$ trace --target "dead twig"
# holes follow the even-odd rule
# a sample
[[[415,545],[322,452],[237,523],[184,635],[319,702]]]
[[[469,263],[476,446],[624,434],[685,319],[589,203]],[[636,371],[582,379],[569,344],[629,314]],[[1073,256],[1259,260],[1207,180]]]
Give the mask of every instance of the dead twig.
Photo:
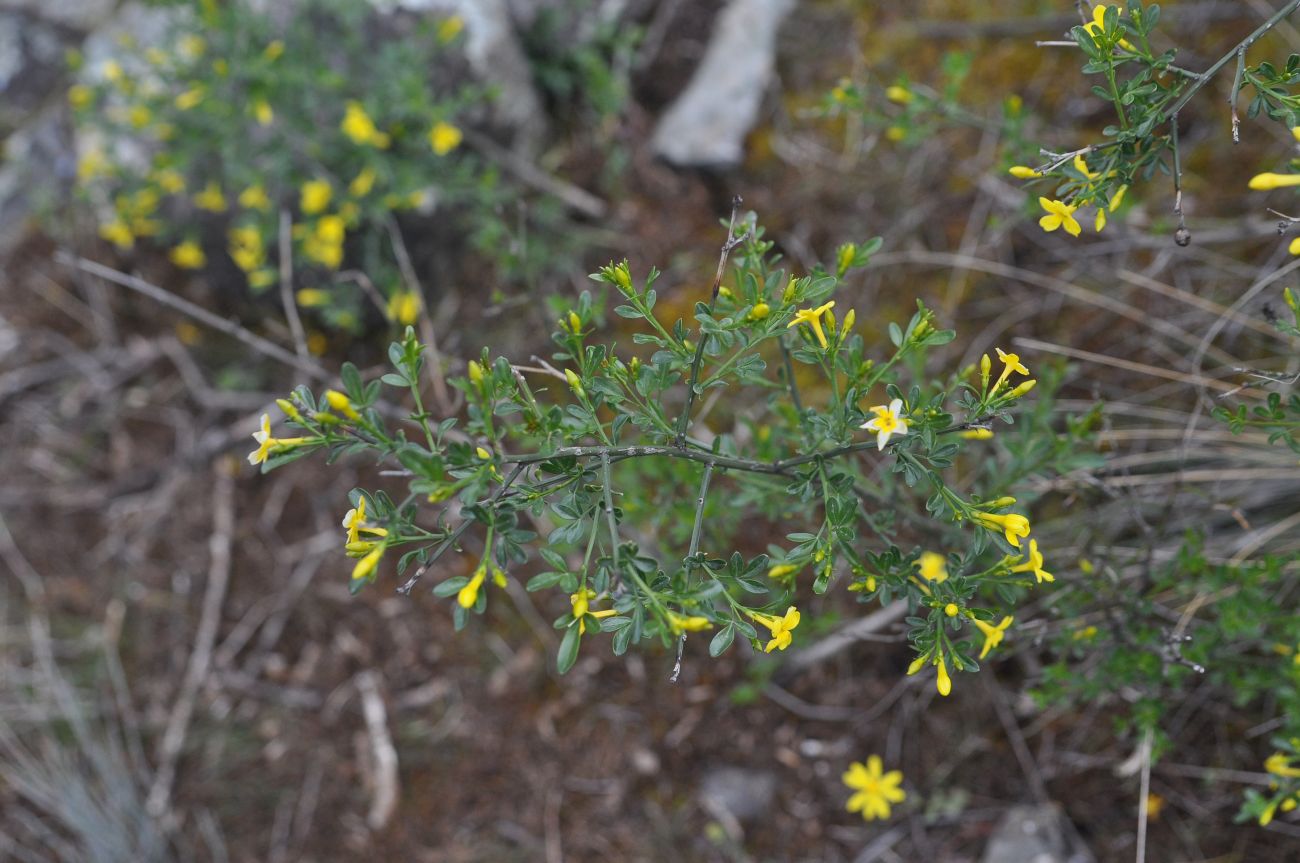
[[[374,773],[372,780],[374,785],[372,802],[367,817],[367,823],[372,830],[380,830],[388,824],[396,810],[399,796],[398,757],[388,727],[387,713],[381,693],[376,672],[368,670],[356,675],[355,682],[357,691],[361,699],[364,718],[371,745]]]

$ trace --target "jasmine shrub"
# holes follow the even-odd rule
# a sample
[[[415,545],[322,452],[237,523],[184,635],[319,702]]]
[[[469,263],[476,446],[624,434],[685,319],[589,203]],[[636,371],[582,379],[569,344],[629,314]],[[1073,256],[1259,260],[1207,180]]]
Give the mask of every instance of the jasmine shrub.
[[[556,662],[561,673],[571,669],[581,650],[605,641],[616,655],[648,642],[672,647],[698,632],[716,657],[739,638],[766,652],[786,650],[800,638],[799,593],[846,589],[864,604],[905,601],[915,658],[908,673],[928,673],[943,696],[951,692],[953,674],[973,671],[1013,629],[1015,605],[1027,592],[1053,580],[1027,518],[1006,488],[963,488],[952,479],[959,459],[985,459],[998,431],[1036,385],[1020,357],[1000,351],[969,368],[926,369],[927,353],[955,338],[922,303],[907,322],[863,326],[833,298],[839,279],[867,263],[881,241],[842,245],[833,264],[800,276],[786,272],[751,216],[738,225],[734,212],[712,291],[695,306],[694,320],[664,324],[655,316],[657,270],[637,277],[625,262],[604,266],[591,278],[621,302],[614,311],[632,327],[631,349],[597,340],[593,298],[588,292],[556,322],[552,360],[521,366],[483,352],[453,384],[466,396],[466,417],[434,418],[423,408],[419,387],[426,356],[411,330],[390,348],[392,371],[369,383],[346,366],[341,389],[318,394],[301,387],[280,404],[288,423],[281,433],[265,417],[250,461],[268,470],[313,453],[335,458],[363,454],[404,476],[404,494],[357,488],[350,496],[339,545],[353,559],[352,590],[401,576],[405,593],[432,576],[432,565],[451,548],[467,549],[472,565],[431,585],[459,629],[486,611],[509,580],[529,571],[528,591],[556,591],[567,598],[553,624],[564,633]],[[740,526],[757,520],[781,526],[784,540],[753,556],[729,549]],[[395,390],[409,392],[415,410],[399,417],[388,404]]]
[[[294,267],[297,303],[323,325],[358,330],[370,305],[400,326],[415,322],[422,300],[402,275],[394,247],[398,216],[409,213],[451,218],[476,249],[510,278],[531,267],[502,235],[500,207],[521,196],[464,143],[467,123],[481,119],[491,94],[468,83],[461,54],[462,21],[455,17],[416,19],[407,33],[376,36],[385,23],[366,4],[340,0],[290,4],[290,14],[255,9],[247,0],[232,2],[172,2],[175,23],[162,44],[144,48],[124,39],[119,59],[90,63],[73,56],[81,81],[68,92],[82,145],[77,177],[80,195],[95,209],[99,235],[123,252],[144,244],[165,252],[175,266],[262,291],[280,282],[282,265]],[[560,256],[565,242],[532,224],[533,235],[555,240],[536,245]],[[281,250],[282,213],[291,220],[285,257]]]

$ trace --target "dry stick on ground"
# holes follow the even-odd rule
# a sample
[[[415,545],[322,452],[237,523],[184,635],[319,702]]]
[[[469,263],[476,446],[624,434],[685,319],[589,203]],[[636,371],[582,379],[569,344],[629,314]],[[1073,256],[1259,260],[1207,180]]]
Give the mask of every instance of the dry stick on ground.
[[[457,410],[448,391],[442,368],[442,357],[438,347],[431,316],[427,305],[422,287],[418,279],[396,220],[390,214],[385,221],[396,260],[408,290],[416,297],[419,307],[418,326],[421,338],[429,355],[426,362],[436,401],[444,416],[453,416]]]
[[[486,136],[472,131],[466,131],[466,138],[473,147],[491,160],[496,162],[522,182],[541,192],[555,197],[571,208],[594,219],[603,219],[608,211],[605,202],[589,192],[549,174],[507,149],[497,144]]]
[[[279,224],[279,246],[280,296],[286,317],[294,342],[297,355],[306,361],[309,357],[305,331],[295,302],[292,282],[293,270],[291,233],[292,223],[290,213],[286,210],[281,210]]]
[[[53,255],[56,262],[99,277],[112,283],[131,289],[180,312],[206,325],[233,337],[259,353],[295,368],[317,380],[330,380],[334,377],[317,364],[301,357],[231,321],[225,319],[193,303],[139,278],[60,250]]]
[[[234,525],[234,468],[231,459],[221,459],[215,464],[212,501],[213,517],[213,531],[209,540],[210,564],[199,624],[184,678],[161,742],[158,767],[146,803],[147,812],[156,818],[162,818],[169,810],[177,763],[194,710],[197,695],[208,674],[230,575]]]
[[[367,824],[373,830],[379,830],[388,824],[396,810],[399,796],[398,758],[388,726],[387,713],[379,687],[377,674],[371,669],[358,674],[355,679],[356,688],[361,699],[364,717],[371,744],[374,770],[373,780],[374,784],[372,803],[367,818]]]

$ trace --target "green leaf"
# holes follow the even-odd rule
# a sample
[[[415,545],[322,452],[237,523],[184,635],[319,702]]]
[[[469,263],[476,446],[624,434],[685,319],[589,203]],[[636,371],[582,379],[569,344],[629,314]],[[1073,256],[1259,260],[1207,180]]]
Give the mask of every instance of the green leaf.
[[[579,651],[581,634],[579,626],[576,622],[567,629],[557,653],[557,672],[562,675],[571,669],[576,661]]]
[[[711,640],[709,647],[709,652],[711,656],[716,658],[728,649],[734,641],[735,633],[735,629],[732,625],[727,625],[716,634]]]

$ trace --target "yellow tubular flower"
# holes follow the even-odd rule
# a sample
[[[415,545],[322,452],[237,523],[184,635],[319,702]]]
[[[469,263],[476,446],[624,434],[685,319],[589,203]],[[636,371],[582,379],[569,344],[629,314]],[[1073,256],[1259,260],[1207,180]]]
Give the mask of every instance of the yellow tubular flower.
[[[1004,352],[999,348],[995,348],[997,354],[999,359],[1004,365],[1002,372],[994,385],[991,392],[998,390],[1007,379],[1012,372],[1016,372],[1027,375],[1029,371],[1021,362],[1017,354]]]
[[[1019,384],[1008,393],[1008,398],[1020,398],[1032,390],[1036,385],[1036,379],[1030,379]]]
[[[836,304],[833,300],[815,309],[806,309],[797,311],[793,320],[787,325],[787,329],[792,328],[800,324],[806,324],[810,326],[822,349],[827,349],[828,343],[822,325],[822,316]]]
[[[680,634],[687,632],[703,631],[712,628],[713,623],[703,616],[685,616],[669,611],[667,615],[670,628],[674,634]]]
[[[1122,185],[1111,199],[1108,208],[1109,211],[1113,213],[1117,208],[1121,206],[1123,200],[1128,189],[1128,185]]]
[[[1017,165],[1010,168],[1008,172],[1010,175],[1018,179],[1030,179],[1042,177],[1042,173],[1026,166]]]
[[[1248,183],[1249,188],[1253,190],[1265,191],[1300,185],[1300,174],[1281,174],[1268,172],[1256,175]]]
[[[769,568],[768,577],[775,579],[779,579],[799,571],[802,565],[790,563],[784,563],[775,565]]]
[[[1288,247],[1289,253],[1293,255],[1300,255],[1300,236],[1291,241]]]
[[[959,433],[959,436],[965,439],[976,440],[987,440],[994,437],[994,433],[991,429],[977,428],[963,431]]]
[[[474,607],[477,601],[479,590],[486,578],[487,572],[486,564],[480,564],[467,584],[461,588],[457,595],[457,602],[462,608],[467,609]]]
[[[1074,158],[1072,163],[1075,169],[1087,179],[1094,179],[1101,175],[1099,172],[1090,172],[1085,159],[1082,154],[1077,154]]]
[[[928,551],[922,553],[913,565],[918,567],[919,575],[927,581],[935,583],[941,583],[949,577],[946,567],[946,558],[940,554]]]
[[[1090,34],[1095,36],[1104,31],[1104,16],[1108,5],[1099,3],[1093,7],[1093,21],[1083,25],[1085,30]],[[1136,53],[1134,46],[1127,40],[1121,39],[1117,45],[1124,50]]]
[[[862,429],[876,432],[878,451],[882,451],[892,435],[904,435],[908,434],[909,424],[902,416],[903,404],[901,399],[893,399],[888,406],[882,405],[874,406],[868,409],[876,416],[859,426]]]
[[[569,596],[572,607],[572,616],[579,621],[579,628],[580,634],[585,634],[585,616],[590,616],[601,619],[615,615],[617,611],[613,609],[609,609],[594,611],[589,608],[590,602],[598,597],[597,593],[589,588],[583,588]]]
[[[269,414],[264,413],[260,419],[260,428],[252,436],[259,447],[247,456],[250,464],[255,465],[265,462],[274,449],[288,447],[290,448],[311,442],[312,438],[303,437],[276,439],[271,436],[271,426]]]
[[[990,530],[997,532],[1003,532],[1008,543],[1016,548],[1021,548],[1021,538],[1029,537],[1030,529],[1029,522],[1025,516],[1013,513],[1003,514],[997,514],[981,512],[976,512],[971,516],[974,522]]]
[[[978,659],[983,660],[991,650],[1002,642],[1005,632],[1014,620],[1011,616],[1005,616],[997,625],[993,626],[978,619],[972,618],[972,622],[984,635],[984,643]]]
[[[385,544],[380,544],[358,561],[352,573],[352,581],[368,580],[372,577],[383,555],[386,548]]]
[[[876,818],[889,818],[892,804],[901,803],[907,795],[899,786],[903,778],[901,771],[895,770],[884,772],[882,760],[877,755],[871,755],[865,764],[853,762],[841,778],[844,784],[855,791],[846,804],[846,811],[851,812],[859,811],[865,820],[870,821]]]
[[[430,146],[436,155],[442,156],[447,154],[458,147],[464,137],[460,129],[449,123],[441,121],[433,126],[429,133]]]
[[[348,397],[342,393],[332,389],[326,391],[324,395],[331,408],[337,411],[349,419],[356,420],[360,418],[358,413]]]
[[[1039,221],[1040,227],[1047,232],[1052,232],[1062,227],[1071,235],[1077,237],[1081,234],[1081,227],[1073,214],[1077,208],[1061,201],[1040,197],[1039,202],[1041,207],[1046,211],[1047,215],[1042,216]]]
[[[1051,582],[1055,580],[1053,575],[1043,569],[1044,559],[1038,548],[1037,541],[1031,539],[1025,561],[1011,568],[1010,572],[1031,572],[1035,575],[1036,583]]]
[[[951,679],[947,670],[946,665],[942,657],[940,657],[937,662],[936,688],[940,695],[945,697],[950,695],[952,686]]]
[[[419,316],[420,304],[419,299],[413,292],[399,292],[390,299],[388,307],[388,314],[391,319],[403,326],[407,326],[415,323]]]
[[[1300,778],[1300,767],[1291,766],[1290,757],[1281,752],[1275,752],[1264,762],[1264,768],[1268,773],[1285,778]]]
[[[1105,228],[1106,222],[1106,210],[1098,208],[1095,219],[1095,230],[1099,233]]]
[[[750,612],[748,616],[769,629],[773,637],[765,647],[765,652],[770,653],[774,650],[785,650],[792,642],[791,632],[799,625],[801,615],[795,606],[790,606],[784,616],[779,617],[772,615],[756,612]]]

